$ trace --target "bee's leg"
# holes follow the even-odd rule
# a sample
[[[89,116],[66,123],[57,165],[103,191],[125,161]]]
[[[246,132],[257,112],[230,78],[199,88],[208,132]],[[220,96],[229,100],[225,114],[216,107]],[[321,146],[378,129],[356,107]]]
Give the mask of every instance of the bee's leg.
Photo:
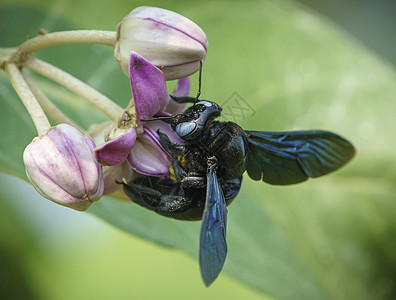
[[[237,178],[230,179],[221,183],[221,186],[226,200],[228,204],[236,197],[239,192],[240,188],[241,188],[242,176]],[[185,174],[180,183],[185,188],[206,188],[207,178],[194,174]],[[218,164],[217,157],[213,156],[208,159],[207,163],[209,168],[217,168],[217,162]]]
[[[194,174],[187,174],[187,175],[183,177],[180,183],[185,188],[201,188],[206,186],[206,177],[199,176]]]
[[[173,161],[172,166],[176,180],[180,183],[183,188],[201,188],[206,186],[206,177],[203,177],[198,174],[194,173],[187,173],[183,168],[181,164],[178,160],[174,160],[176,161]]]
[[[181,214],[187,209],[191,208],[191,199],[190,199],[184,195],[184,191],[180,184],[168,178],[162,179],[155,177],[144,176],[146,177],[139,178],[131,183],[123,183],[124,193],[134,202],[159,214],[170,217],[180,218],[179,214]]]
[[[123,188],[126,195],[134,202],[144,207],[155,211],[161,199],[162,195],[161,193],[153,188],[141,184],[131,183],[123,183]]]
[[[184,150],[184,145],[179,144],[171,142],[168,136],[164,133],[162,133],[158,128],[157,133],[159,135],[160,141],[163,147],[168,151],[175,155],[181,154]]]
[[[184,179],[183,178],[187,177],[187,173],[183,168],[181,164],[181,162],[176,159],[172,162],[172,166],[175,178],[178,182],[180,182]]]
[[[201,188],[206,188],[207,177],[193,172],[186,172],[178,161],[175,161],[172,166],[175,173],[175,176],[180,183],[183,188],[194,188],[198,189]],[[208,160],[208,163],[210,163],[210,160]]]
[[[190,173],[186,173],[184,177],[182,177],[181,182],[182,186],[186,188],[194,187],[197,188],[206,188],[207,178],[206,176],[203,176],[199,174]],[[207,162],[208,168],[212,167],[216,168],[217,166],[217,159],[215,156],[211,156],[213,157],[208,158]]]
[[[184,196],[170,195],[163,195],[159,204],[157,207],[156,212],[162,215],[166,216],[175,217],[174,215],[177,214],[182,213],[188,209],[191,208],[191,199],[188,198],[183,195]]]
[[[176,159],[172,162],[172,167],[174,174],[175,179],[180,183],[182,187],[187,188],[198,188],[205,187],[206,183],[206,177],[203,177],[198,174],[194,173],[187,173],[184,169],[180,161]]]
[[[226,201],[227,200],[231,200],[236,197],[239,192],[241,187],[242,177],[241,175],[241,177],[232,179],[226,181],[221,184]],[[183,188],[205,188],[206,186],[206,177],[204,177],[191,175],[189,176],[185,176],[180,182]]]

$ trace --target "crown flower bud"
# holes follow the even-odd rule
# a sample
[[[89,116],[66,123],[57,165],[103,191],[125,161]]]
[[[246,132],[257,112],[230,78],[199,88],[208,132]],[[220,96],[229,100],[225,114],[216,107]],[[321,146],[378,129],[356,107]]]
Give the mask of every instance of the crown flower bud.
[[[157,67],[164,73],[166,80],[170,80],[182,78],[190,75],[199,70],[200,64],[199,62],[204,60],[207,52],[208,42],[205,33],[200,27],[190,20],[183,16],[169,10],[153,7],[144,7],[137,7],[129,13],[117,27],[118,38],[115,50],[115,56],[124,72],[128,75],[128,66],[130,53],[133,51],[144,57]]]
[[[51,128],[46,135],[34,139],[25,149],[23,156],[27,176],[34,187],[42,196],[58,204],[82,211],[86,210],[93,202],[99,200],[103,194],[104,186],[102,168],[94,157],[93,151],[95,144],[89,136],[85,135],[75,128],[66,124],[60,124]]]

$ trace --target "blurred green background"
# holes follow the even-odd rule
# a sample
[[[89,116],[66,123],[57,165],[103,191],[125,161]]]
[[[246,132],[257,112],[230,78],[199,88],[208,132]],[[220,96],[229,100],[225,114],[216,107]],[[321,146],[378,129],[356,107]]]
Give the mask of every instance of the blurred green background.
[[[396,106],[395,53],[395,6],[392,1],[301,1],[312,8],[290,1],[144,1],[89,1],[61,0],[15,1],[3,0],[0,4],[0,46],[16,46],[41,27],[52,30],[85,29],[112,29],[135,6],[150,5],[168,8],[189,17],[203,28],[210,42],[208,57],[205,63],[202,96],[224,104],[235,91],[254,109],[254,115],[237,120],[245,129],[278,130],[320,128],[335,131],[349,138],[358,147],[358,157],[348,166],[336,174],[292,187],[273,187],[246,179],[241,194],[229,209],[229,254],[224,271],[210,288],[205,288],[201,280],[196,256],[199,225],[167,220],[129,204],[104,198],[85,214],[57,206],[42,198],[24,181],[4,174],[0,175],[0,292],[5,299],[203,299],[391,299],[396,296],[396,206],[394,138]],[[123,105],[129,101],[130,91],[127,79],[117,67],[108,48],[77,45],[44,50],[39,56],[83,79]],[[0,73],[0,123],[4,133],[0,147],[1,171],[24,178],[21,152],[35,134],[24,108],[17,101],[3,73]],[[34,77],[45,92],[86,128],[92,120],[104,120],[104,115],[93,111],[78,98],[38,77]],[[112,226],[92,214],[116,225]],[[119,228],[138,236],[129,235]]]
[[[49,203],[38,196],[33,188],[23,181],[0,174],[1,198],[0,215],[0,267],[0,291],[3,299],[156,299],[200,299],[204,297],[210,299],[219,299],[225,297],[232,297],[252,299],[264,299],[259,293],[245,287],[236,281],[223,274],[209,290],[202,284],[197,261],[180,251],[164,248],[127,234],[88,214],[83,214]]]

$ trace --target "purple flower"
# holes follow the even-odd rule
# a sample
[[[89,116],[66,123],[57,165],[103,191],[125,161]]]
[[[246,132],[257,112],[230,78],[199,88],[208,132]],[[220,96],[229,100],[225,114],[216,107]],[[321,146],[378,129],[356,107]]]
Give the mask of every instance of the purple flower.
[[[25,149],[23,156],[27,176],[34,187],[42,196],[56,203],[81,211],[85,210],[95,201],[99,200],[103,194],[104,187],[102,169],[94,157],[93,151],[95,144],[91,138],[70,125],[60,124],[52,127],[46,135],[34,139]]]
[[[132,52],[130,58],[130,79],[135,106],[138,124],[142,124],[141,119],[146,119],[151,117],[162,110],[170,104],[170,98],[166,86],[165,78],[162,72],[148,61],[139,55]],[[141,127],[135,143],[127,160],[135,170],[142,174],[149,175],[161,175],[169,173],[169,164],[171,156],[162,146],[157,130],[167,134],[172,141],[181,143],[182,142],[175,132],[171,129],[170,125],[160,121],[143,123]],[[188,96],[188,90],[184,88],[185,94],[180,93],[181,96]],[[189,79],[183,79],[184,82],[188,81],[189,86]],[[186,83],[181,85],[185,88]]]
[[[115,49],[115,56],[124,72],[128,75],[129,56],[131,52],[135,52],[147,59],[164,73],[166,80],[170,80],[182,78],[190,75],[197,71],[200,66],[199,62],[204,60],[207,52],[208,42],[204,31],[196,24],[183,16],[171,11],[161,8],[144,6],[136,8],[129,13],[117,27],[118,39]]]
[[[160,121],[142,122],[141,119],[147,119],[158,113],[164,114],[164,110],[175,112],[182,110],[184,106],[176,103],[172,103],[166,87],[166,83],[164,75],[161,71],[147,60],[133,51],[130,56],[129,75],[134,102],[133,108],[135,109],[138,127],[127,127],[121,130],[119,124],[108,137],[107,142],[95,149],[95,156],[103,165],[115,166],[127,160],[134,170],[142,174],[155,176],[167,174],[169,171],[169,165],[171,158],[171,154],[166,151],[162,145],[157,131],[165,133],[174,142],[182,143],[182,141],[168,124]],[[179,80],[174,92],[179,96],[187,96],[189,89],[189,78],[184,78]]]

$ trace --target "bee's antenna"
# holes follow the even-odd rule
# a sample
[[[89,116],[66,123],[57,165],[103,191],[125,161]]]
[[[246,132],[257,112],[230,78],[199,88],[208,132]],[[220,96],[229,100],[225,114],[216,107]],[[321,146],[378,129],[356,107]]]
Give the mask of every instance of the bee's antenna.
[[[202,61],[200,60],[199,78],[198,79],[198,90],[197,95],[195,99],[194,104],[195,106],[195,104],[198,100],[198,99],[201,94],[201,87],[202,71]]]

